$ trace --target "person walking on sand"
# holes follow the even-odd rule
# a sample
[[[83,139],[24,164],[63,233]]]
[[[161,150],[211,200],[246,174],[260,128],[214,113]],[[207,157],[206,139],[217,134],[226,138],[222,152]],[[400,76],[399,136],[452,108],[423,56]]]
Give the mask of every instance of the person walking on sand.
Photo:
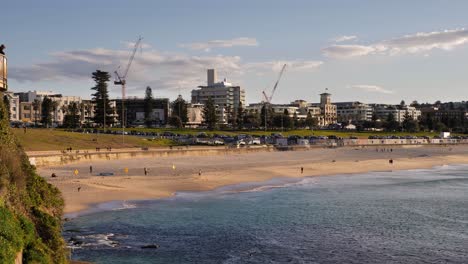
[[[81,188],[81,186],[77,188],[77,191],[80,192]]]
[[[301,174],[303,174],[304,169],[305,168],[301,167]]]
[[[147,168],[145,166],[144,168],[144,175],[146,176],[148,172]]]
[[[93,169],[92,164],[89,168],[90,175],[91,173],[92,175]]]
[[[202,170],[200,168],[199,171],[198,175],[201,176],[202,174]]]

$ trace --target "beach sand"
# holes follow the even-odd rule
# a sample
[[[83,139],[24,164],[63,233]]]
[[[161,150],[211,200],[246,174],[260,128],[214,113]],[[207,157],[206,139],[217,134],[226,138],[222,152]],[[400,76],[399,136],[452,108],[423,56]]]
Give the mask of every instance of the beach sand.
[[[250,182],[260,182],[279,177],[301,177],[377,171],[383,171],[430,168],[435,166],[449,164],[468,164],[468,146],[463,145],[458,146],[413,146],[385,147],[387,151],[381,152],[382,147],[357,147],[312,149],[304,151],[263,152],[242,154],[229,154],[213,156],[180,156],[149,158],[141,158],[114,160],[100,160],[89,163],[68,164],[61,166],[39,168],[39,173],[51,183],[60,189],[65,200],[65,213],[79,212],[85,210],[98,203],[120,200],[146,200],[167,197],[182,191],[205,191],[229,185]],[[97,176],[105,172],[112,172],[114,176]],[[93,173],[89,172],[89,166],[93,166]],[[144,175],[145,166],[148,170],[148,175]],[[51,173],[55,173],[57,177],[52,178]],[[305,170],[301,174],[301,166]],[[393,159],[393,165],[388,161]],[[73,174],[78,169],[78,175]]]

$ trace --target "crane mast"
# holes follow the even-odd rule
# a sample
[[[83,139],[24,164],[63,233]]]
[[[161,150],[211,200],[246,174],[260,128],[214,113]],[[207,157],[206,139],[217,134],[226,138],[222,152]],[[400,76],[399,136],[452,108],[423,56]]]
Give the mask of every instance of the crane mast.
[[[264,114],[265,132],[267,129],[267,104],[271,104],[271,102],[276,91],[283,74],[287,65],[288,64],[284,64],[278,76],[277,80],[274,85],[271,93],[269,97],[264,90],[262,93],[265,99],[264,106]]]
[[[135,44],[128,62],[123,74],[123,75],[119,74],[118,70],[115,70],[114,72],[116,76],[116,80],[114,82],[115,85],[121,85],[122,91],[122,115],[121,119],[122,133],[122,139],[124,144],[125,126],[125,114],[124,103],[126,95],[126,81],[127,75],[134,59],[135,57],[136,52],[141,45],[142,37],[139,37]]]

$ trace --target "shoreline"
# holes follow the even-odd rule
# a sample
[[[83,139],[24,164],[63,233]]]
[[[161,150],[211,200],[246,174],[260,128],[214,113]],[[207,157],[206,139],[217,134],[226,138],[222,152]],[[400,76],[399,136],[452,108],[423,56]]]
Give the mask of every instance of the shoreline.
[[[178,198],[178,195],[207,195],[211,193],[215,195],[218,194],[236,194],[248,192],[254,192],[279,188],[284,188],[289,185],[293,185],[304,180],[332,176],[349,176],[365,174],[380,173],[388,173],[405,171],[409,172],[415,170],[433,170],[439,167],[448,166],[468,166],[468,162],[463,164],[457,163],[439,165],[435,165],[431,167],[423,168],[404,169],[392,170],[383,170],[349,173],[344,173],[325,175],[306,176],[296,177],[282,177],[272,178],[264,181],[244,182],[236,184],[221,186],[210,190],[200,191],[186,191],[176,192],[171,195],[163,197],[151,199],[125,200],[114,200],[87,205],[89,206],[85,209],[80,211],[76,211],[65,213],[64,218],[69,219],[101,212],[123,210],[137,208],[139,206],[134,204],[155,201],[163,201],[167,199],[171,199]],[[281,185],[270,185],[270,183],[276,183]]]
[[[428,169],[438,166],[450,164],[468,164],[468,146],[458,146],[449,148],[443,147],[427,147],[423,146],[415,148],[395,148],[390,152],[378,152],[374,148],[360,149],[315,149],[304,151],[250,153],[221,155],[215,156],[193,156],[146,158],[138,158],[126,160],[99,161],[92,164],[96,172],[92,174],[82,173],[77,176],[72,175],[74,170],[87,171],[89,164],[69,164],[62,166],[42,168],[38,172],[61,190],[65,200],[65,215],[77,215],[101,204],[118,201],[128,201],[151,200],[172,197],[179,192],[195,192],[212,191],[224,187],[245,184],[265,183],[277,178],[288,179],[345,174],[369,173],[381,171],[389,171],[419,169]],[[112,171],[115,176],[95,176],[100,171]],[[149,175],[144,176],[140,168],[149,167]],[[58,174],[57,178],[50,178],[51,171]],[[123,168],[128,168],[128,173],[123,173]],[[300,173],[300,167],[304,167],[304,173]],[[393,164],[389,164],[389,159],[395,160]],[[77,191],[77,187],[81,187],[81,192]],[[202,175],[197,174],[202,169]]]

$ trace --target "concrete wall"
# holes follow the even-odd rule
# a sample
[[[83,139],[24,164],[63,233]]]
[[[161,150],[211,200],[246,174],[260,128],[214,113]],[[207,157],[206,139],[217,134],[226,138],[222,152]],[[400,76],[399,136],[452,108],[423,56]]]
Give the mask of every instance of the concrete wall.
[[[136,158],[153,157],[185,156],[197,156],[222,155],[248,153],[271,151],[277,151],[273,146],[248,146],[247,147],[237,148],[218,147],[206,148],[196,148],[192,149],[183,147],[174,147],[173,149],[155,150],[126,151],[126,152],[117,151],[111,152],[76,153],[69,153],[61,154],[63,153],[38,155],[30,155],[29,158],[30,162],[37,167],[52,166],[62,165],[79,162],[87,162],[99,160],[112,160]]]

